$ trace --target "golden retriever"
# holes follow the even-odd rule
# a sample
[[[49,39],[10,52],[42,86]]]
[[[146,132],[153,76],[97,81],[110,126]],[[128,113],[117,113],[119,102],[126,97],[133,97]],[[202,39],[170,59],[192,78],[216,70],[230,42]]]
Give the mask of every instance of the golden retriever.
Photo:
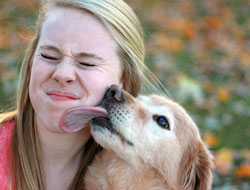
[[[197,190],[207,190],[211,189],[212,183],[212,170],[213,166],[212,157],[208,150],[202,141],[197,127],[191,118],[181,106],[168,98],[156,95],[146,96],[142,96],[135,98],[126,92],[121,90],[117,86],[112,86],[106,94],[102,102],[102,106],[108,111],[108,118],[101,117],[93,119],[91,125],[91,132],[96,142],[100,144],[105,150],[98,154],[86,173],[85,184],[87,190]]]

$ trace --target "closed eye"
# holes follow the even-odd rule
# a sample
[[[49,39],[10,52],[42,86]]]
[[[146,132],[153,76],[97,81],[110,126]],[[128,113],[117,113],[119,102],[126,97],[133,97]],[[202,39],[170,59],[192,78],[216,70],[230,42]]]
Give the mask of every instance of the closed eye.
[[[47,60],[53,61],[57,61],[60,59],[57,57],[48,55],[48,54],[41,53],[41,55],[40,53],[41,57]]]
[[[85,62],[79,62],[79,65],[85,67],[93,67],[97,65]]]

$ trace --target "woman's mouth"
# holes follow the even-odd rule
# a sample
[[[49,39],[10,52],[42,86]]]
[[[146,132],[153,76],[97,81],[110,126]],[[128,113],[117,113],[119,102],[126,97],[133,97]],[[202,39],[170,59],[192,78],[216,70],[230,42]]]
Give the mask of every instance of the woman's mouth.
[[[49,91],[51,92],[47,92],[47,94],[52,100],[59,101],[65,101],[76,100],[81,99],[78,96],[72,93],[67,92],[63,92]]]

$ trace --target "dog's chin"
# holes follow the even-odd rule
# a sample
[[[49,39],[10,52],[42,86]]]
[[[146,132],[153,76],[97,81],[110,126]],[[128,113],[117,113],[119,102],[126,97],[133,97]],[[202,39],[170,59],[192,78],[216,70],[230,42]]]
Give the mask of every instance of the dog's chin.
[[[95,117],[97,118],[93,118],[91,121],[91,124],[94,130],[97,131],[95,130],[100,131],[104,131],[105,129],[110,131],[111,133],[115,133],[114,127],[113,127],[112,123],[111,123],[109,118],[105,117]]]
[[[131,146],[133,146],[133,143],[125,138],[120,132],[116,130],[116,128],[112,123],[109,118],[105,117],[98,117],[91,120],[91,125],[94,132],[104,133],[108,131],[109,133],[118,137],[122,143],[126,143]],[[109,140],[111,139],[106,139]]]

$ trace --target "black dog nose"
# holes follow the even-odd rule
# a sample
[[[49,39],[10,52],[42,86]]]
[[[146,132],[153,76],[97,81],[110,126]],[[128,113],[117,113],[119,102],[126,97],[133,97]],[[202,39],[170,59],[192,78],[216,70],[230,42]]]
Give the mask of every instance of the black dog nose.
[[[106,92],[104,97],[107,99],[111,99],[116,101],[117,102],[122,102],[124,101],[124,97],[122,89],[119,86],[115,85],[111,85],[109,89]]]

